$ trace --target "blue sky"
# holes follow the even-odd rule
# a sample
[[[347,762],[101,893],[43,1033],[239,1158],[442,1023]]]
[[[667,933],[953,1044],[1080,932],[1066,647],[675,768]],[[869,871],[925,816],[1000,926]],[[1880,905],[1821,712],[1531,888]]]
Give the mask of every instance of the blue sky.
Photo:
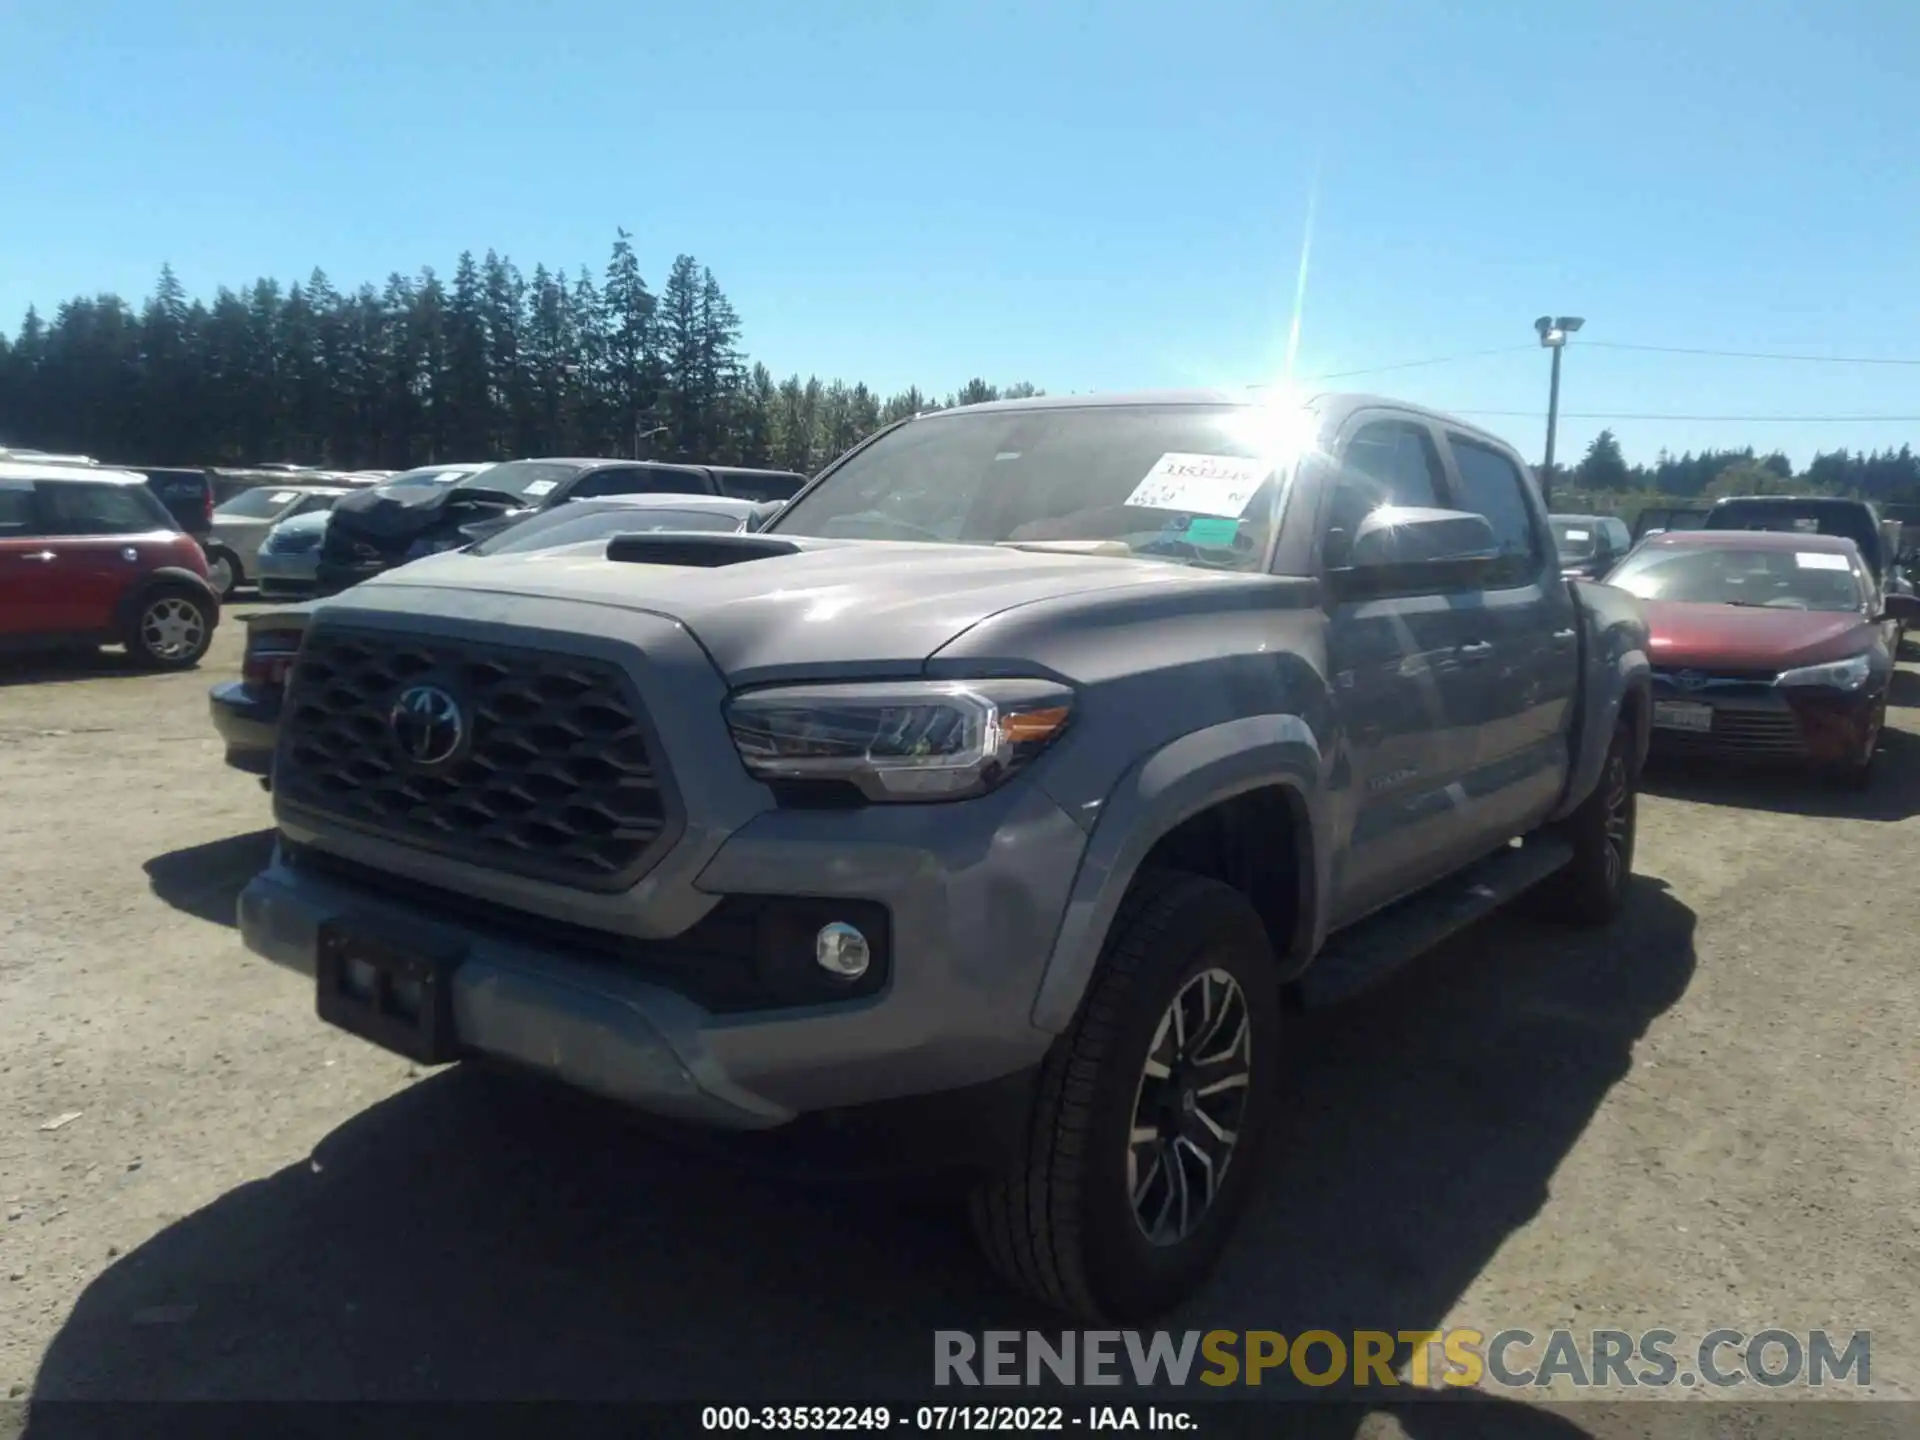
[[[1713,444],[1777,445],[1802,462],[1818,447],[1920,443],[1920,423],[1836,424],[1581,419],[1586,411],[1703,415],[1920,415],[1920,365],[1818,365],[1610,350],[1609,344],[1920,358],[1919,4],[1701,0],[1683,6],[1543,0],[1288,4],[1278,0],[976,0],[962,7],[915,0],[464,0],[336,0],[322,7],[221,0],[17,0],[0,8],[0,197],[0,325],[82,291],[145,295],[164,259],[193,293],[323,267],[342,288],[494,247],[522,264],[603,265],[616,225],[630,229],[651,283],[681,249],[711,265],[743,317],[747,349],[775,369],[947,390],[975,374],[1063,391],[1262,381],[1281,373],[1309,192],[1320,177],[1298,370],[1304,376],[1503,348],[1504,353],[1337,382],[1476,413],[1538,457],[1548,368],[1529,327],[1543,311],[1588,317],[1565,363],[1563,458],[1611,422],[1633,458]]]

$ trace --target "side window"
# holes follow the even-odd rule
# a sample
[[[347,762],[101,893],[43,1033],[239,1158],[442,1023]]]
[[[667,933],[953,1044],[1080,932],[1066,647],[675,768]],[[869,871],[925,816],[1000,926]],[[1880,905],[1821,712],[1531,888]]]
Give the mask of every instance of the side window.
[[[1603,520],[1603,525],[1611,540],[1612,552],[1616,557],[1623,554],[1627,549],[1631,548],[1632,538],[1624,522],[1614,518]]]
[[[37,487],[46,534],[57,536],[104,536],[145,533],[175,527],[164,509],[145,486],[60,482],[41,482]]]
[[[25,481],[0,481],[0,539],[18,538],[35,534],[37,530],[34,511],[32,483]]]
[[[291,516],[331,510],[339,497],[328,495],[310,495],[299,504],[283,518],[291,518]]]
[[[1489,588],[1524,584],[1537,571],[1540,552],[1526,490],[1527,482],[1512,462],[1502,453],[1458,435],[1448,436],[1461,479],[1463,508],[1485,516],[1492,528],[1500,559],[1488,580]]]
[[[1441,461],[1428,431],[1422,425],[1400,421],[1377,421],[1362,426],[1350,439],[1343,452],[1323,530],[1322,559],[1328,569],[1343,566],[1354,535],[1364,517],[1382,506],[1433,507],[1441,505]]]

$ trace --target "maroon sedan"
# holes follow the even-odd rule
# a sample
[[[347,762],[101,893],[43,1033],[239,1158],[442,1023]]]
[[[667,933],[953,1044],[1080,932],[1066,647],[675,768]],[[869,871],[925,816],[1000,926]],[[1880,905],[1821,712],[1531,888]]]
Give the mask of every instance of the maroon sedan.
[[[1651,536],[1605,578],[1642,599],[1650,628],[1654,707],[1652,736],[1655,751],[1745,759],[1799,761],[1861,785],[1867,783],[1884,716],[1899,628],[1920,616],[1920,599],[1895,594],[1882,599],[1852,540],[1799,532],[1691,531]]]

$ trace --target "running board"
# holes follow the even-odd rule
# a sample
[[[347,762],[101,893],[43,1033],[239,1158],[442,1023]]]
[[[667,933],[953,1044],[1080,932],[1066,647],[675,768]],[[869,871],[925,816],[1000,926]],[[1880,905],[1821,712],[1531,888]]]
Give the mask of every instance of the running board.
[[[1559,837],[1535,835],[1520,845],[1508,847],[1330,937],[1297,983],[1302,1003],[1315,1007],[1346,1001],[1456,933],[1481,920],[1565,866],[1573,858],[1572,844]]]

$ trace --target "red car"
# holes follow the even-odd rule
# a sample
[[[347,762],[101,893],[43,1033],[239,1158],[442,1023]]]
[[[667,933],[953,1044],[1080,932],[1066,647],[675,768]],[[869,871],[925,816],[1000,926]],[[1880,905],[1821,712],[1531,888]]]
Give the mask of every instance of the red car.
[[[200,545],[183,531],[139,474],[111,470],[0,462],[0,653],[123,644],[134,661],[151,668],[182,669],[196,665],[210,645],[220,614]]]
[[[1641,598],[1651,633],[1653,750],[1729,758],[1798,761],[1862,785],[1867,782],[1882,727],[1899,628],[1920,616],[1920,600],[1907,595],[1883,595],[1851,539],[1807,533],[1697,530],[1649,536],[1605,580]]]

